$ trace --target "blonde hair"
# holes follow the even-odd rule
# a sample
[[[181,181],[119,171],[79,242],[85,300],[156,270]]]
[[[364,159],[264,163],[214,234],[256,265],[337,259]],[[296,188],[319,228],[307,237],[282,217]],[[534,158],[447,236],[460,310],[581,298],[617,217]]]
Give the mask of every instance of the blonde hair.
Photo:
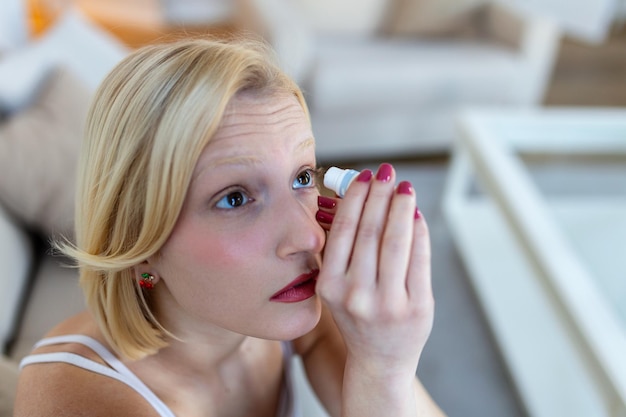
[[[79,163],[75,227],[76,244],[59,244],[61,251],[75,259],[80,269],[80,280],[88,306],[94,315],[108,343],[120,354],[131,359],[139,359],[167,345],[167,337],[172,335],[158,323],[137,283],[133,268],[157,253],[169,236],[178,218],[197,159],[216,131],[229,101],[240,92],[267,94],[294,94],[308,116],[308,111],[301,91],[277,66],[269,49],[260,41],[191,39],[141,48],[128,56],[107,76],[97,91],[88,114],[85,139]]]

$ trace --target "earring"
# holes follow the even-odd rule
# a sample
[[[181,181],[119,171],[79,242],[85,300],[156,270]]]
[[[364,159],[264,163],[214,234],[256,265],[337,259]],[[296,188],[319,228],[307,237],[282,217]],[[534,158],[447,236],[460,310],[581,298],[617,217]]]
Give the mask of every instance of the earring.
[[[153,279],[154,281],[154,276],[148,273],[144,273],[140,275],[142,276],[142,278],[139,282],[139,286],[144,289],[147,290],[152,290],[154,287]]]

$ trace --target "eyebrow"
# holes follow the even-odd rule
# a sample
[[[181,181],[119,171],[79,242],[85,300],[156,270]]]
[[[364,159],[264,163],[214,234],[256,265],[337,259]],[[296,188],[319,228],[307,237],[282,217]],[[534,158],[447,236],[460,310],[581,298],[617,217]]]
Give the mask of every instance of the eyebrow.
[[[255,155],[233,155],[235,156],[226,157],[210,163],[206,165],[197,173],[193,176],[194,178],[207,169],[212,169],[220,166],[229,165],[252,166],[259,165],[263,161]],[[295,148],[295,152],[301,152],[311,147],[315,147],[315,139],[312,137],[308,137],[299,143]]]
[[[314,147],[315,145],[315,140],[313,137],[309,137],[299,143],[295,150],[297,151],[301,151],[309,147]]]
[[[223,158],[212,162],[206,165],[202,170],[209,168],[213,168],[225,165],[233,165],[252,166],[257,165],[261,163],[261,159],[253,155],[239,156],[241,155],[237,155],[229,157]]]

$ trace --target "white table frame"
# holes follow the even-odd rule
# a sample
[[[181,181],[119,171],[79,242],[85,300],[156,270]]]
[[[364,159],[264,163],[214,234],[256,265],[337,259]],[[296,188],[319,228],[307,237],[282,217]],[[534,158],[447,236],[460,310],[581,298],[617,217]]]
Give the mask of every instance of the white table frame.
[[[585,210],[621,210],[626,222],[626,196],[590,201],[563,202],[560,208],[547,203],[534,184],[518,155],[525,152],[551,154],[610,155],[614,157],[626,157],[626,109],[581,109],[553,108],[530,110],[506,110],[478,109],[465,111],[459,119],[459,140],[455,146],[443,202],[444,212],[459,251],[514,383],[529,415],[533,417],[563,416],[578,417],[626,416],[626,328],[597,287],[587,267],[576,255],[554,217],[560,210],[578,210],[582,216]],[[479,197],[468,192],[474,179],[480,182],[485,192]]]

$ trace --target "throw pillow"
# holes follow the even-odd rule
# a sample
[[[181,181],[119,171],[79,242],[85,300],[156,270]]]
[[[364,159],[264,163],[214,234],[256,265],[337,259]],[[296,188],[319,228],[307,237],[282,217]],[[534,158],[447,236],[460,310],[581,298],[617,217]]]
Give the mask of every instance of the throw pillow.
[[[477,19],[489,0],[393,0],[392,8],[384,29],[387,34],[405,36],[439,36],[462,35],[471,35],[479,31],[477,27]]]
[[[26,1],[22,0],[2,0],[0,3],[0,52],[5,52],[20,47],[27,42],[29,34],[27,25],[28,19],[26,8]]]
[[[71,72],[59,68],[49,79],[36,100],[31,106],[7,119],[0,126],[0,202],[27,225],[48,235],[60,233],[70,235],[73,228],[75,173],[77,159],[83,131],[84,120],[91,94]]]
[[[28,48],[31,58],[35,63],[38,59],[44,62],[53,62],[57,66],[62,66],[71,70],[91,90],[95,90],[107,73],[128,53],[128,49],[112,35],[91,22],[84,13],[75,8],[69,8],[59,20]]]
[[[111,35],[94,24],[77,9],[68,9],[60,19],[39,38],[1,56],[0,61],[0,113],[7,114],[18,112],[32,102],[49,75],[55,68],[62,66],[70,69],[90,90],[94,91],[104,77],[128,52],[127,48]],[[0,18],[0,30],[2,24]]]
[[[36,62],[29,58],[33,54],[25,53],[21,50],[14,53],[7,54],[0,59],[0,112],[3,116],[18,112],[28,106],[34,99],[38,95],[39,91],[54,68],[53,62],[45,60],[40,57],[36,58]]]

